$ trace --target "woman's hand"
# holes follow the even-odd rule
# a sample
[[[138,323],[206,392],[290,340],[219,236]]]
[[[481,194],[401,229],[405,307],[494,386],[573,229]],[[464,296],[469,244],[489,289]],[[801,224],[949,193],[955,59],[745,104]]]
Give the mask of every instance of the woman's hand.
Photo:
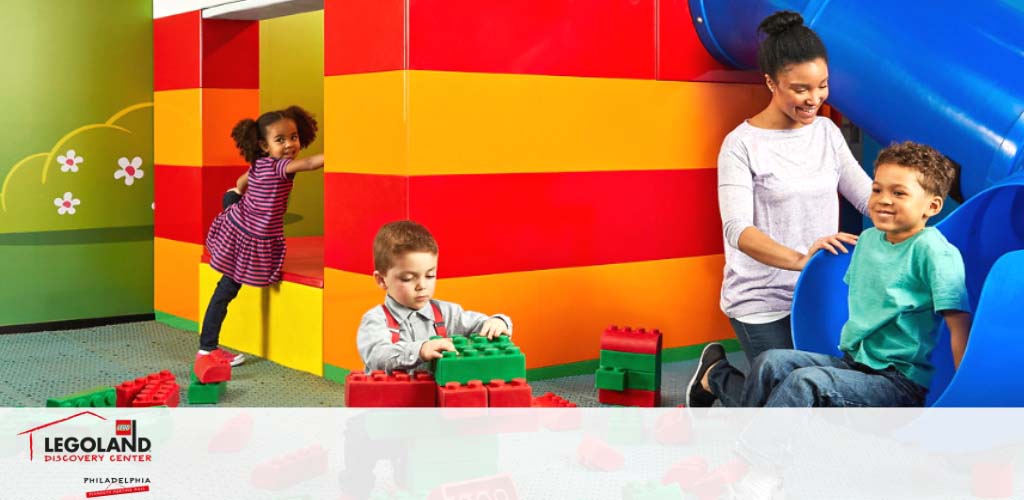
[[[823,249],[828,251],[835,255],[839,255],[839,252],[846,253],[850,253],[842,243],[846,243],[852,245],[856,244],[859,236],[848,233],[840,232],[835,234],[817,239],[812,244],[804,256],[798,262],[798,267],[802,270],[813,255],[818,251]]]

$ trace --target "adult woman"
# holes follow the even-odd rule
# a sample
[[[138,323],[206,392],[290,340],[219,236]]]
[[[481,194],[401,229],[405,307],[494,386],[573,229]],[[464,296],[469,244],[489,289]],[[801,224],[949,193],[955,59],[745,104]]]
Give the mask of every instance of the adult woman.
[[[835,124],[816,114],[828,96],[827,51],[818,36],[804,24],[799,13],[784,11],[768,16],[758,27],[766,36],[758,48],[758,62],[772,96],[767,107],[732,131],[723,142],[718,164],[718,191],[725,243],[725,265],[721,304],[750,362],[760,353],[771,348],[792,348],[789,314],[795,284],[801,270],[815,250],[823,248],[834,253],[847,251],[843,243],[855,244],[857,236],[838,232],[838,191],[864,214],[872,182],[860,167]]]

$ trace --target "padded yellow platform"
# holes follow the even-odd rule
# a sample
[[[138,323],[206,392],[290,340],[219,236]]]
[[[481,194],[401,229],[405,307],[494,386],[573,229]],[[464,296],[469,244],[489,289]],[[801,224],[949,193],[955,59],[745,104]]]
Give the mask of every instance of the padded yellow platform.
[[[222,326],[220,343],[225,347],[259,355],[287,367],[323,376],[323,289],[285,280],[274,286],[265,288],[243,286],[237,298],[230,304],[227,316]],[[199,320],[201,330],[203,317],[209,300],[221,275],[207,264],[200,264]]]

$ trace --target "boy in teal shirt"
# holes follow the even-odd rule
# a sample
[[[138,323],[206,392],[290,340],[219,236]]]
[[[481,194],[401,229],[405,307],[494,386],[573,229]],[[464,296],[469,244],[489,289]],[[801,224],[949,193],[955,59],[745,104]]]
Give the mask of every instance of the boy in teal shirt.
[[[868,208],[874,226],[861,234],[844,281],[849,285],[850,318],[843,327],[840,343],[843,358],[794,350],[770,350],[756,357],[743,383],[737,385],[736,369],[729,365],[721,345],[713,342],[704,349],[696,372],[687,389],[688,407],[711,406],[716,398],[725,406],[809,407],[814,406],[923,406],[934,369],[928,359],[935,345],[940,314],[949,326],[954,365],[958,368],[966,346],[970,323],[969,304],[965,286],[964,265],[958,250],[935,228],[926,228],[927,219],[939,213],[956,173],[950,161],[929,146],[906,142],[883,149],[875,163],[875,176]],[[824,246],[818,241],[807,251],[806,260]]]

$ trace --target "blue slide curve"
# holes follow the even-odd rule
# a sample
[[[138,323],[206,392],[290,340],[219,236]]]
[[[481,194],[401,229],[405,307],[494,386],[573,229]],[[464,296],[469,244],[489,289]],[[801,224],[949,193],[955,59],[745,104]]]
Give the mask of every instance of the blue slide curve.
[[[1024,406],[1024,378],[1016,368],[1024,358],[1024,343],[1012,333],[1024,330],[1024,46],[1024,2],[1003,0],[970,3],[950,0],[890,2],[878,6],[853,0],[689,0],[693,22],[706,48],[721,62],[741,68],[756,68],[757,24],[776,10],[796,10],[821,37],[829,51],[831,103],[881,144],[912,139],[935,147],[962,165],[960,189],[967,201],[936,226],[959,249],[965,261],[968,291],[975,314],[969,344],[959,371],[954,374],[947,330],[943,325],[932,359],[937,369],[927,403],[936,406]],[[810,260],[797,285],[792,316],[794,343],[798,349],[836,354],[840,330],[848,315],[846,286],[842,281],[850,256],[821,253]]]

